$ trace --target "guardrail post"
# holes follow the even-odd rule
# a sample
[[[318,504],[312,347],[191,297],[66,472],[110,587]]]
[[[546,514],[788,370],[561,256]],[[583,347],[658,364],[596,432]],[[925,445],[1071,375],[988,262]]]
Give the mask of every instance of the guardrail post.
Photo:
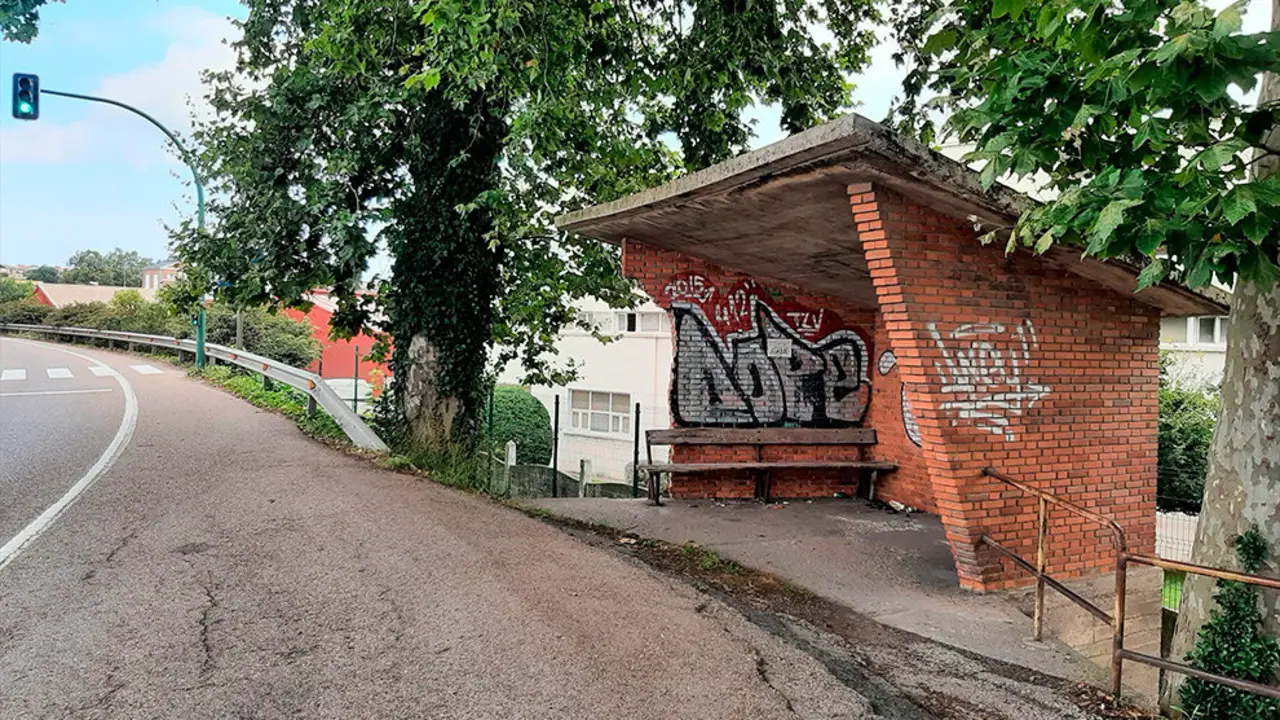
[[[263,373],[262,378],[262,389],[269,391],[272,389],[272,382],[270,377]]]
[[[1047,561],[1046,539],[1047,519],[1047,502],[1042,496],[1038,502],[1037,549],[1037,578],[1035,594],[1034,623],[1034,638],[1037,642],[1042,640],[1044,615],[1045,595],[1045,584],[1044,577]]]
[[[588,477],[590,476],[591,466],[590,460],[584,458],[580,460],[579,487],[579,497],[585,497],[585,490]]]
[[[308,394],[306,404],[306,415],[308,418],[313,417],[316,411],[316,401],[314,397]]]

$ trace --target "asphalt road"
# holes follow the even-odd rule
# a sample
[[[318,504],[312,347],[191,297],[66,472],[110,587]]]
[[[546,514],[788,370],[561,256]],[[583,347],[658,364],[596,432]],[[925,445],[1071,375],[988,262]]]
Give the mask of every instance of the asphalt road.
[[[830,676],[816,661],[747,622],[739,614],[677,582],[481,498],[384,471],[304,438],[290,423],[152,361],[159,374],[133,367],[148,362],[135,356],[0,339],[0,368],[26,370],[26,379],[0,380],[0,542],[9,554],[0,570],[0,718],[101,717],[156,718],[322,717],[343,718],[873,718],[864,699]],[[92,393],[26,394],[52,390],[106,390]],[[111,465],[90,484],[84,479],[106,462]],[[131,426],[130,396],[136,396],[136,425]]]

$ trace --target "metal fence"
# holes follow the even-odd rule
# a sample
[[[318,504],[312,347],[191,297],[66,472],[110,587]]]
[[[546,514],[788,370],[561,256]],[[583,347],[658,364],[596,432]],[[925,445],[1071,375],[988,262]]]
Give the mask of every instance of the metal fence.
[[[338,425],[356,447],[383,452],[388,450],[386,445],[352,408],[350,398],[344,399],[317,375],[256,354],[215,344],[206,343],[205,350],[207,357],[254,372],[305,393],[309,399],[309,410],[312,403],[325,411]],[[101,342],[105,344],[122,343],[130,347],[141,346],[194,355],[196,351],[196,341],[164,336],[85,328],[14,324],[0,324],[0,332],[30,333],[45,336],[77,338]]]

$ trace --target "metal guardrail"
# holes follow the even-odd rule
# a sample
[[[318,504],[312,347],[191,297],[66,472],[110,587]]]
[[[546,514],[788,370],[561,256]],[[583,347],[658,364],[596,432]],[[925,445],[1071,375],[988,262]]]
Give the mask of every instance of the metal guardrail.
[[[208,357],[252,371],[301,391],[329,414],[357,448],[386,452],[389,448],[347,403],[317,375],[256,354],[207,342],[205,348]],[[62,335],[137,344],[195,354],[196,346],[194,340],[127,332],[86,328],[0,323],[0,331],[37,333],[47,335]]]
[[[1129,650],[1124,647],[1125,631],[1127,570],[1129,563],[1134,563],[1280,590],[1280,579],[1271,578],[1170,560],[1129,552],[1124,528],[1114,520],[1057,497],[1051,493],[1029,486],[1003,474],[987,466],[981,473],[1038,499],[1037,561],[1034,565],[984,534],[980,539],[981,543],[990,547],[1036,578],[1034,633],[1036,641],[1042,638],[1045,586],[1051,587],[1113,629],[1111,667],[1112,695],[1118,698],[1122,690],[1123,660],[1132,661],[1271,698],[1280,699],[1280,688],[1203,671],[1186,664]],[[1050,503],[1110,529],[1116,554],[1114,614],[1109,614],[1071,590],[1046,573],[1048,507]]]

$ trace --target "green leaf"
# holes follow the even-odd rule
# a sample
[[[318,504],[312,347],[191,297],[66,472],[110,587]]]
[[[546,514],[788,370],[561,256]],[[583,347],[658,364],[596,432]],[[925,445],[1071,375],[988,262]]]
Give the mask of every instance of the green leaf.
[[[1054,240],[1053,230],[1051,229],[1045,231],[1036,242],[1034,246],[1034,252],[1037,254],[1042,254],[1048,250],[1052,245]]]
[[[1135,292],[1140,291],[1161,282],[1167,275],[1169,270],[1169,266],[1166,260],[1157,258],[1144,268],[1139,274],[1137,278],[1137,284]]]
[[[920,51],[923,55],[937,55],[954,48],[957,35],[956,30],[948,28],[933,34],[926,41]]]
[[[1054,3],[1045,3],[1042,7],[1036,25],[1036,34],[1043,39],[1047,39],[1055,34],[1061,27],[1065,18],[1065,12],[1063,8]]]
[[[1191,37],[1189,33],[1184,33],[1167,42],[1152,53],[1151,58],[1158,64],[1166,64],[1185,52],[1191,47]]]
[[[1219,13],[1214,23],[1213,34],[1215,38],[1220,39],[1240,30],[1242,26],[1242,11],[1245,4],[1242,0],[1228,6]]]
[[[1188,286],[1192,288],[1198,288],[1203,287],[1208,284],[1212,277],[1213,269],[1213,262],[1208,252],[1201,256],[1192,269],[1187,275],[1185,281]]]
[[[991,18],[1000,18],[1007,15],[1012,19],[1016,20],[1024,9],[1028,0],[994,0],[992,7]]]
[[[1231,139],[1211,146],[1202,151],[1196,157],[1205,171],[1216,172],[1224,165],[1236,159],[1237,154],[1247,146],[1244,141],[1237,139]]]
[[[1088,254],[1095,254],[1104,248],[1118,226],[1124,222],[1124,210],[1142,204],[1142,200],[1121,199],[1111,201],[1100,212],[1088,232]]]
[[[1257,211],[1257,207],[1251,186],[1247,185],[1240,185],[1231,189],[1222,199],[1222,209],[1224,218],[1233,226],[1240,222],[1243,218]]]

